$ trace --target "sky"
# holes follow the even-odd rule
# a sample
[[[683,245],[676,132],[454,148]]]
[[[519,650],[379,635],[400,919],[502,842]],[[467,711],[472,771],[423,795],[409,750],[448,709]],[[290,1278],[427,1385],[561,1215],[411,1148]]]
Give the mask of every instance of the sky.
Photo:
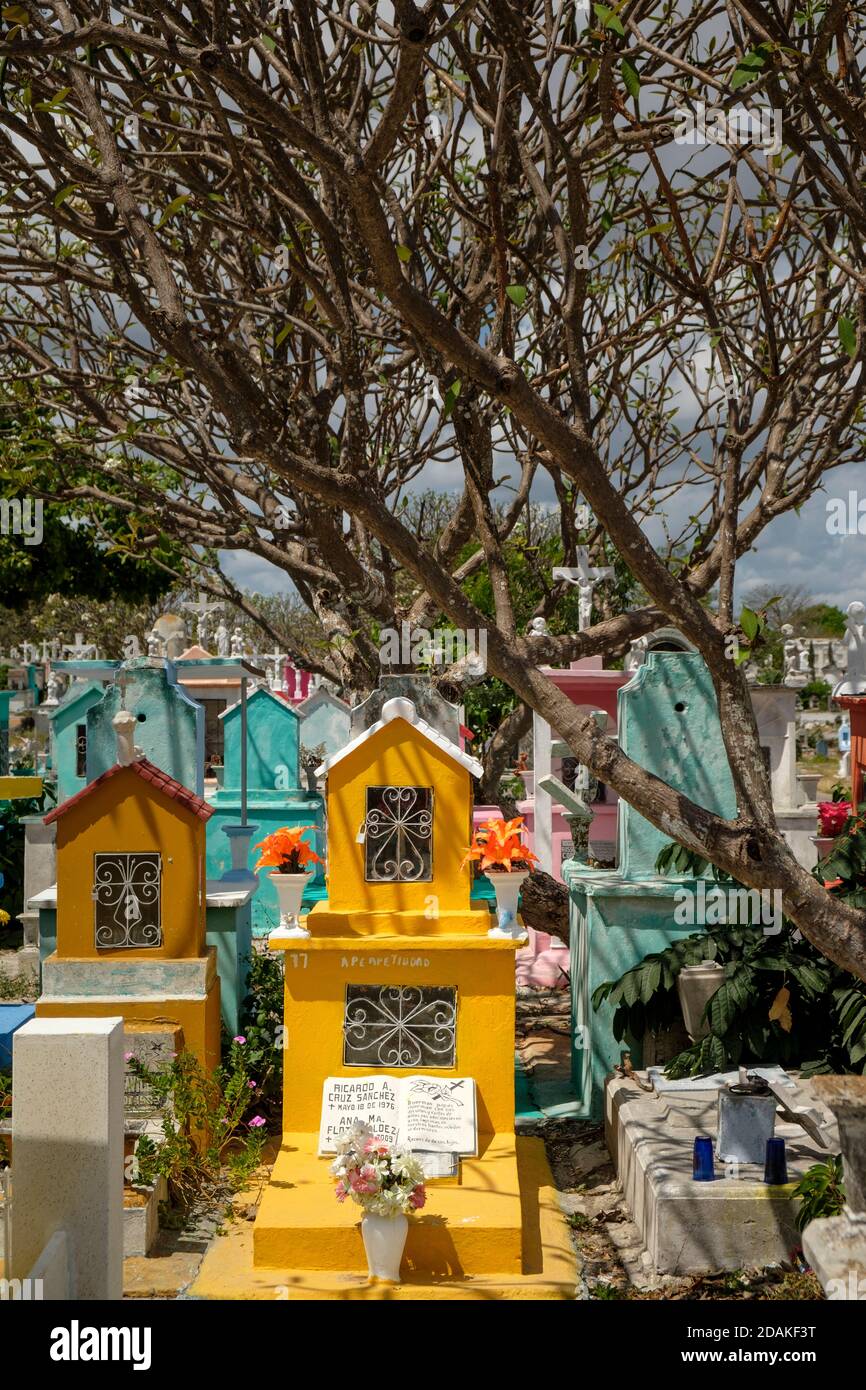
[[[828,500],[840,499],[848,511],[849,492],[854,491],[863,503],[863,526],[866,533],[866,462],[841,467],[827,478],[826,491],[817,493],[802,509],[799,515],[793,512],[776,519],[765,529],[754,551],[743,557],[738,564],[737,598],[747,601],[749,586],[801,586],[815,602],[834,604],[844,611],[852,600],[866,601],[866,534],[840,535],[828,533]],[[290,586],[285,575],[271,564],[247,553],[224,553],[222,557],[227,573],[241,588],[269,594],[285,592]]]

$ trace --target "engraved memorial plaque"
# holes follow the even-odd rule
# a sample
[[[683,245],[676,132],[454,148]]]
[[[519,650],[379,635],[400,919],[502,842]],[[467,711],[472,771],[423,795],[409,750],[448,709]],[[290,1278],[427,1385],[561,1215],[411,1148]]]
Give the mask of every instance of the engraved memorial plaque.
[[[347,984],[346,989],[343,1034],[343,1063],[347,1066],[406,1068],[454,1066],[456,1049],[456,987]]]

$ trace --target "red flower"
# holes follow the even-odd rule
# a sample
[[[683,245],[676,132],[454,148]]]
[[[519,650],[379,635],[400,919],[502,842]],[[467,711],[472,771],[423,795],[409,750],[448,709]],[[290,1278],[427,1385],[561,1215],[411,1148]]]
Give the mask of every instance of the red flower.
[[[818,812],[821,835],[834,838],[840,834],[853,809],[852,803],[845,801],[818,803]]]

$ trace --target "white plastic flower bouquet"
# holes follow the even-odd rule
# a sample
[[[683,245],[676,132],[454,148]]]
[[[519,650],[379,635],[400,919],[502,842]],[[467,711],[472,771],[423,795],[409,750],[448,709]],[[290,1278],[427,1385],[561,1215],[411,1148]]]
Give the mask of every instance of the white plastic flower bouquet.
[[[383,1217],[406,1215],[423,1207],[426,1200],[423,1168],[410,1152],[390,1145],[373,1133],[369,1126],[358,1123],[347,1137],[337,1144],[337,1155],[330,1170],[336,1181],[335,1195],[340,1203],[350,1197],[371,1215]]]

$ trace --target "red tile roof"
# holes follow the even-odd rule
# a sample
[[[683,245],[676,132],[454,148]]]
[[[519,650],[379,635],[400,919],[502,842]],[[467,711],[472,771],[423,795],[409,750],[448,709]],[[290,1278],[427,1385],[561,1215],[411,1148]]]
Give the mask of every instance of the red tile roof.
[[[43,818],[45,825],[53,822],[73,806],[88,796],[98,787],[122,771],[130,770],[171,799],[177,801],[202,820],[207,821],[213,813],[213,807],[186,787],[157,767],[146,758],[142,757],[127,765],[115,764],[80,791],[55,808]]]

